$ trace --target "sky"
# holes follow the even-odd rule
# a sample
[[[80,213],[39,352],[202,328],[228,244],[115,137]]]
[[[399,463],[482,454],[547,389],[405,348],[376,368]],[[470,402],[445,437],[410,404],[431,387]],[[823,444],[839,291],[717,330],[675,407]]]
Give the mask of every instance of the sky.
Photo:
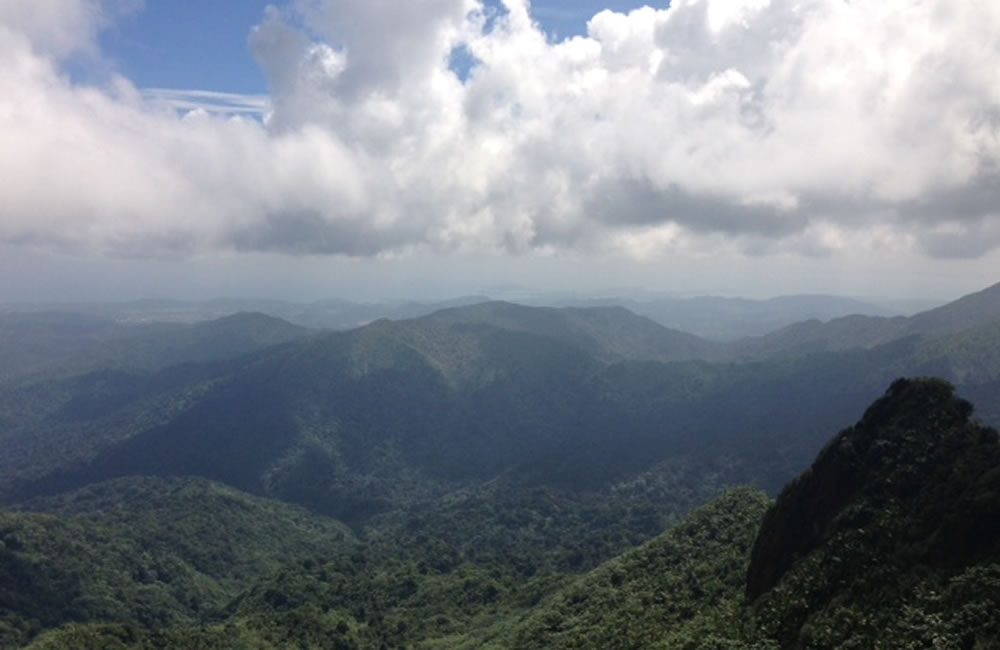
[[[677,0],[673,4],[551,0],[293,0],[289,2],[159,0],[0,0],[0,240],[0,300],[108,300],[144,297],[415,298],[444,297],[515,285],[537,291],[612,292],[617,288],[762,297],[796,292],[948,299],[1000,281],[1000,19],[1000,3],[935,0]]]

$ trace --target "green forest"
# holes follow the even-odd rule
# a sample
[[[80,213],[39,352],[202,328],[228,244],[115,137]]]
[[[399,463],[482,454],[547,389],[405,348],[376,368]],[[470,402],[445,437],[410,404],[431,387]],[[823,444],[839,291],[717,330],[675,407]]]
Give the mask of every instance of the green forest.
[[[91,317],[0,315],[0,350],[13,349],[0,392],[0,648],[601,648],[957,648],[1000,648],[1000,442],[994,426],[1000,419],[1000,322],[994,319],[999,287],[928,313],[865,324],[851,341],[846,324],[834,321],[783,340],[774,334],[723,344],[676,332],[620,308],[556,309],[487,302],[341,332],[311,331],[254,313],[199,324],[133,329]]]

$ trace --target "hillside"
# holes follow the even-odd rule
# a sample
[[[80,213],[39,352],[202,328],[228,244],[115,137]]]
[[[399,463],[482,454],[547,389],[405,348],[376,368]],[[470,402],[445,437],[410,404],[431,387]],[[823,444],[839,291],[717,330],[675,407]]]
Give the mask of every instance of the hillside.
[[[650,318],[664,326],[712,340],[732,340],[749,336],[759,336],[797,322],[812,319],[827,320],[853,314],[887,316],[920,311],[927,301],[913,301],[895,304],[890,301],[865,301],[832,295],[793,295],[760,300],[706,296],[686,298],[638,294],[625,290],[619,295],[598,298],[569,294],[535,294],[525,291],[512,294],[502,291],[494,298],[528,305],[560,307],[623,307],[634,313]],[[154,322],[195,323],[244,312],[261,312],[307,328],[341,330],[353,329],[380,319],[400,320],[418,318],[440,310],[492,301],[486,295],[470,295],[447,300],[427,301],[414,300],[361,302],[338,299],[326,299],[313,302],[294,302],[279,300],[226,298],[201,301],[164,300],[142,300],[114,303],[0,303],[0,312],[52,312],[77,313],[125,324],[138,324]]]
[[[1000,325],[988,324],[957,331],[907,335],[880,345],[740,363],[647,360],[648,351],[686,339],[620,309],[543,309],[488,302],[405,321],[378,321],[356,330],[309,335],[233,357],[224,346],[234,330],[269,332],[271,321],[248,315],[191,327],[186,349],[207,359],[161,368],[111,368],[0,388],[0,496],[12,586],[1,606],[9,638],[43,647],[225,647],[236,641],[246,647],[444,648],[599,647],[869,647],[882,628],[920,640],[913,612],[936,616],[966,607],[970,588],[990,602],[993,547],[951,546],[956,540],[991,539],[996,532],[968,521],[992,521],[995,435],[968,419],[969,410],[942,382],[897,382],[857,425],[824,449],[831,431],[842,430],[900,375],[937,375],[954,382],[988,422],[1000,420]],[[757,493],[730,487],[749,484],[775,494],[815,459],[817,465],[783,492],[756,542],[749,576],[752,606],[745,606],[747,553],[766,501]],[[885,564],[897,573],[837,574],[844,557]],[[855,625],[854,601],[881,613]],[[899,575],[902,588],[919,587],[915,600],[885,587]],[[832,480],[810,483],[817,467],[834,467]],[[884,545],[888,539],[907,539],[903,555]],[[923,509],[926,495],[951,509]],[[941,556],[966,558],[959,565],[936,564]],[[926,595],[949,593],[946,608]],[[880,502],[885,485],[902,486]]]
[[[785,648],[884,647],[995,647],[1000,627],[1000,441],[996,432],[971,420],[972,405],[954,396],[952,387],[938,380],[899,380],[867,410],[859,423],[837,435],[818,457],[809,470],[785,488],[762,522],[747,576],[747,595],[760,617],[762,628]]]
[[[985,324],[1000,321],[1000,282],[974,293],[967,295],[940,307],[925,311],[915,315],[909,321],[908,332],[943,332],[958,331]]]
[[[1000,284],[911,317],[846,314],[851,309],[877,315],[879,309],[862,302],[826,296],[791,296],[762,301],[714,298],[680,299],[655,302],[625,301],[630,310],[613,304],[581,307],[531,307],[473,297],[435,303],[358,304],[330,301],[298,306],[278,301],[215,301],[204,303],[144,302],[115,305],[78,305],[82,313],[46,311],[0,312],[0,356],[8,360],[0,372],[0,382],[35,380],[103,369],[154,369],[185,362],[232,358],[307,335],[310,331],[274,316],[245,312],[189,324],[170,319],[194,319],[232,312],[243,304],[321,327],[349,328],[390,316],[413,330],[420,321],[428,328],[481,325],[547,337],[578,348],[606,364],[624,360],[737,362],[785,358],[878,345],[911,335],[939,335],[988,326],[1000,321]],[[711,330],[705,319],[722,327],[768,329],[768,324],[788,323],[795,315],[812,316],[762,335],[725,342],[701,338],[681,329]],[[659,323],[675,324],[675,330]]]
[[[902,314],[899,307],[878,305],[872,302],[831,295],[790,295],[761,300],[727,297],[705,296],[685,298],[660,298],[623,300],[620,304],[635,313],[646,316],[667,327],[692,333],[712,341],[733,341],[744,338],[761,336],[800,322],[815,320],[823,322],[847,316],[858,315],[888,317]]]
[[[574,649],[585,650],[668,648],[686,647],[698,639],[699,627],[705,626],[711,612],[740,607],[744,572],[759,523],[770,502],[763,493],[737,488],[691,513],[685,520],[651,541],[608,562],[565,587],[536,608],[518,624],[502,630],[491,643],[471,644],[466,647]],[[737,630],[718,629],[714,641],[719,646]]]
[[[993,648],[1000,628],[1000,441],[996,432],[971,420],[972,408],[943,381],[896,380],[855,425],[836,435],[806,472],[787,486],[772,505],[762,493],[743,488],[727,492],[643,544],[582,565],[531,561],[565,549],[588,534],[572,525],[595,516],[585,498],[575,504],[564,491],[532,489],[530,500],[516,503],[516,482],[495,483],[496,490],[453,494],[405,513],[371,520],[359,545],[335,523],[198,480],[127,479],[21,505],[18,513],[4,514],[0,566],[13,577],[0,584],[30,586],[0,592],[7,639],[26,639],[41,630],[31,648],[285,647],[370,649],[385,647],[514,649],[519,648],[757,648]],[[640,486],[674,474],[681,482],[660,484],[664,497],[690,482],[666,466],[617,489],[605,519],[594,522],[605,535],[630,529],[620,516],[653,494]],[[468,525],[468,505],[493,513]],[[252,549],[257,566],[235,559]],[[512,545],[501,540],[528,532]]]
[[[0,366],[0,384],[36,373],[77,355],[81,347],[98,345],[119,328],[113,321],[99,317],[80,314],[47,312],[43,313],[0,313],[0,357],[5,361]]]
[[[762,336],[744,339],[733,343],[730,349],[730,358],[748,360],[798,356],[820,352],[842,350],[859,347],[866,348],[914,335],[939,335],[957,333],[967,330],[986,328],[1000,323],[1000,283],[965,296],[942,306],[907,317],[898,316],[890,318],[874,316],[850,315],[833,319],[827,322],[815,319],[793,324]]]
[[[427,322],[450,325],[483,325],[548,337],[578,348],[604,362],[627,360],[676,361],[699,359],[711,360],[721,358],[724,353],[722,346],[699,338],[691,334],[666,328],[643,316],[639,316],[622,307],[557,308],[543,307],[530,307],[504,302],[489,302],[471,306],[441,310],[423,318]]]
[[[350,330],[380,319],[412,319],[446,308],[489,301],[489,297],[473,295],[443,300],[399,300],[360,302],[338,299],[327,299],[310,302],[296,302],[274,299],[255,299],[223,298],[199,301],[160,299],[147,299],[118,302],[24,302],[0,303],[0,319],[7,313],[34,314],[48,312],[72,313],[126,325],[138,325],[156,323],[191,324],[220,319],[242,313],[262,313],[307,329],[330,330]]]
[[[770,508],[759,495],[735,490],[696,512],[662,536],[611,561],[560,590],[497,639],[495,648],[547,647],[586,648],[893,648],[996,648],[1000,630],[1000,436],[972,419],[972,404],[956,397],[950,385],[933,379],[899,380],[866,410],[860,422],[836,435],[807,471],[789,484]]]
[[[35,313],[0,313],[0,357],[6,361],[0,370],[0,383],[16,381],[23,383],[54,377],[66,377],[87,372],[110,369],[131,370],[151,370],[188,362],[202,362],[234,358],[251,352],[306,336],[310,331],[261,313],[241,313],[213,320],[190,324],[161,322],[136,325],[126,325],[97,316],[73,313],[39,312]]]
[[[263,576],[296,559],[343,552],[354,543],[350,531],[335,521],[323,519],[282,503],[258,499],[223,486],[196,479],[132,478],[90,486],[80,491],[19,505],[17,512],[0,512],[0,647],[16,647],[44,629],[70,622],[132,622],[148,628],[194,623],[211,619],[238,593]]]
[[[592,337],[576,344],[551,337],[545,327],[566,324],[564,313],[585,321],[572,311],[537,310],[491,303],[473,308],[471,315],[447,313],[410,321],[380,321],[354,331],[306,338],[231,361],[181,366],[150,373],[104,372],[0,392],[0,434],[6,453],[0,460],[0,499],[30,497],[126,475],[195,475],[307,506],[351,522],[503,475],[515,477],[525,485],[550,485],[573,490],[601,489],[679,455],[708,465],[730,458],[731,477],[775,490],[804,467],[824,443],[827,432],[843,427],[897,375],[938,375],[977,395],[985,417],[996,417],[1000,400],[989,389],[1000,377],[996,326],[951,335],[912,336],[875,347],[742,364],[637,361],[607,362],[593,355]],[[509,315],[491,326],[485,314],[495,310]]]

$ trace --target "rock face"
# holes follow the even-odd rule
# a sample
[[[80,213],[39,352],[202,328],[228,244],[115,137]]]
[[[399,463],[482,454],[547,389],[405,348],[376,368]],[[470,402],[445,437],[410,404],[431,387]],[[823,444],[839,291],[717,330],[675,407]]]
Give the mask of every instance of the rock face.
[[[972,420],[972,404],[955,396],[952,386],[940,380],[899,380],[892,384],[885,395],[870,406],[859,423],[839,433],[818,456],[811,468],[787,486],[766,514],[752,552],[747,578],[747,599],[752,602],[768,601],[764,608],[782,620],[777,635],[783,647],[810,647],[799,636],[803,629],[810,630],[809,621],[847,603],[856,608],[894,598],[931,575],[946,580],[974,564],[1000,560],[1000,446],[996,432]]]

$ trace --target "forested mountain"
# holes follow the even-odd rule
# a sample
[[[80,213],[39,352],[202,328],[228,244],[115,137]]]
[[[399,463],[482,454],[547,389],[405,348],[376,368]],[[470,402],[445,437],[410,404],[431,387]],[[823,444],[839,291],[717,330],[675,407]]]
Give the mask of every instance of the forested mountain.
[[[100,317],[71,313],[28,313],[0,314],[0,358],[4,359],[0,367],[0,383],[35,373],[78,355],[81,349],[100,345],[117,327],[114,322]]]
[[[77,302],[31,303],[0,303],[0,317],[5,314],[71,313],[126,325],[161,323],[189,324],[220,319],[242,313],[262,313],[306,328],[343,330],[352,329],[383,318],[398,320],[416,318],[442,309],[490,301],[487,296],[472,295],[444,300],[407,300],[360,302],[337,299],[327,299],[310,302],[294,302],[285,300],[224,298],[200,301],[153,299],[100,303]]]
[[[418,496],[427,497],[501,475],[532,483],[598,489],[681,454],[707,462],[732,457],[735,476],[776,490],[817,452],[827,432],[843,426],[893,378],[902,375],[938,375],[979,396],[985,416],[997,414],[997,399],[988,390],[1000,377],[997,327],[986,327],[953,335],[909,336],[876,347],[749,363],[610,361],[614,355],[660,339],[642,337],[658,326],[620,310],[550,310],[489,303],[409,321],[380,321],[354,331],[314,336],[231,361],[180,366],[150,373],[107,371],[0,392],[0,419],[5,450],[0,495],[25,497],[131,474],[198,475],[256,493],[280,497],[351,521],[393,508]],[[610,344],[616,331],[624,343]]]
[[[622,307],[557,308],[545,307],[530,307],[504,302],[489,302],[476,305],[438,311],[424,318],[428,322],[444,325],[480,325],[549,337],[574,346],[604,362],[627,360],[673,361],[694,360],[719,360],[725,355],[724,347],[688,333],[666,328],[647,318],[633,313]]]
[[[581,301],[578,306],[613,305],[622,306],[633,312],[650,318],[666,327],[692,333],[712,341],[731,341],[763,335],[803,321],[815,320],[823,322],[854,315],[888,317],[921,311],[924,302],[902,305],[886,304],[828,295],[792,295],[760,300],[727,297],[707,296],[668,298],[661,297]]]
[[[933,305],[923,301],[896,303],[889,301],[874,302],[829,295],[793,295],[760,300],[706,296],[685,298],[643,294],[635,295],[627,290],[609,297],[591,297],[573,294],[536,294],[526,291],[507,292],[499,289],[498,299],[530,305],[568,307],[623,307],[634,313],[645,316],[669,328],[692,333],[711,340],[729,340],[762,335],[788,325],[811,319],[825,321],[848,315],[888,316],[919,311]],[[492,301],[487,295],[470,295],[447,300],[372,301],[362,302],[334,299],[306,302],[254,299],[218,299],[202,301],[142,300],[112,303],[0,303],[0,313],[21,312],[27,313],[48,312],[76,313],[126,324],[138,324],[156,322],[195,323],[244,312],[260,312],[309,328],[343,330],[352,329],[380,319],[396,320],[417,318],[440,310]]]
[[[202,362],[235,357],[307,335],[309,331],[276,318],[258,313],[240,313],[218,319],[190,324],[160,322],[137,325],[124,325],[102,317],[76,313],[48,312],[0,313],[0,372],[0,383],[56,376],[69,376],[89,371],[111,369],[154,369],[187,362]]]
[[[4,515],[0,565],[9,578],[3,585],[31,585],[28,590],[1,589],[6,639],[29,638],[38,628],[58,627],[35,638],[32,648],[200,647],[417,648],[695,648],[994,648],[1000,631],[1000,444],[997,433],[969,419],[973,408],[939,380],[899,380],[851,426],[835,436],[805,473],[788,485],[772,505],[762,493],[744,488],[729,491],[651,540],[583,572],[564,566],[522,566],[525,556],[499,552],[480,539],[453,546],[440,522],[412,516],[403,529],[375,525],[359,543],[332,522],[199,481],[125,480],[19,506],[21,510],[54,512],[63,516],[21,513]],[[537,523],[492,521],[497,529],[546,531],[565,525],[559,501],[542,492],[534,506],[511,510],[480,497],[481,508],[498,507],[500,516],[543,516]],[[213,604],[240,584],[258,567],[232,560],[254,548],[259,562],[274,562],[279,530],[286,561],[278,571],[260,576],[220,609]],[[544,557],[544,536],[519,547]],[[181,529],[164,528],[164,521],[179,521]],[[613,518],[600,524],[608,531],[616,530]],[[92,570],[84,576],[76,567],[84,562]],[[321,553],[296,561],[295,553]]]
[[[856,425],[839,433],[824,449],[808,471],[787,486],[764,518],[753,551],[747,577],[747,595],[764,631],[784,648],[886,647],[996,648],[1000,638],[1000,442],[997,432],[971,419],[973,405],[954,396],[951,386],[937,380],[897,380]]]
[[[792,296],[763,301],[711,298],[661,301],[653,312],[647,303],[624,301],[635,310],[645,309],[655,320],[613,304],[584,307],[532,307],[474,297],[431,303],[358,304],[332,300],[298,306],[280,301],[212,301],[201,303],[146,301],[118,304],[66,305],[79,311],[45,311],[28,304],[21,313],[6,305],[0,314],[0,383],[107,369],[153,369],[184,362],[231,358],[310,334],[310,330],[264,313],[284,315],[322,328],[345,329],[386,318],[423,320],[439,325],[483,325],[559,339],[606,363],[624,360],[672,361],[695,360],[737,362],[799,356],[812,353],[873,346],[911,335],[955,333],[1000,322],[1000,284],[942,306],[907,318],[851,314],[830,320],[808,319],[766,334],[723,343],[659,324],[665,322],[683,322],[687,302],[700,304],[719,323],[769,318],[772,311],[822,315],[842,313],[853,307],[872,313],[880,310],[864,303],[827,296]],[[355,310],[368,309],[341,321],[316,315],[349,308]],[[668,310],[683,301],[685,305],[673,321]],[[233,312],[240,306],[257,308],[256,312]]]
[[[497,647],[868,647],[890,628],[906,639],[924,639],[914,616],[972,616],[990,603],[995,530],[977,522],[996,521],[996,434],[969,420],[970,407],[939,381],[901,381],[825,448],[830,432],[843,429],[898,376],[934,375],[952,381],[988,423],[1000,418],[1000,329],[983,306],[960,332],[939,325],[876,345],[740,362],[683,358],[707,343],[617,308],[547,309],[493,302],[457,308],[406,321],[381,320],[348,332],[309,333],[257,314],[185,326],[151,326],[131,342],[104,321],[59,319],[53,340],[81,339],[83,347],[115,341],[122,355],[92,356],[104,368],[73,375],[68,364],[0,387],[0,569],[6,572],[0,587],[0,646],[33,642],[35,647]],[[761,493],[731,486],[752,485],[775,494],[820,453],[812,469],[784,490],[756,536],[766,502]],[[984,639],[993,618],[941,627],[966,648],[966,626]],[[887,573],[853,574],[856,561],[884,563]],[[865,623],[852,602],[885,611]],[[948,593],[943,604],[926,595]]]
[[[824,322],[813,320],[797,323],[757,338],[745,339],[734,344],[731,358],[738,359],[787,357],[826,351],[873,346],[912,335],[950,334],[972,329],[984,328],[1000,324],[1000,283],[966,296],[942,306],[907,317],[888,318],[871,316],[851,315]]]
[[[916,314],[909,320],[908,332],[952,332],[1000,321],[1000,282],[982,290],[962,297],[943,306]]]

